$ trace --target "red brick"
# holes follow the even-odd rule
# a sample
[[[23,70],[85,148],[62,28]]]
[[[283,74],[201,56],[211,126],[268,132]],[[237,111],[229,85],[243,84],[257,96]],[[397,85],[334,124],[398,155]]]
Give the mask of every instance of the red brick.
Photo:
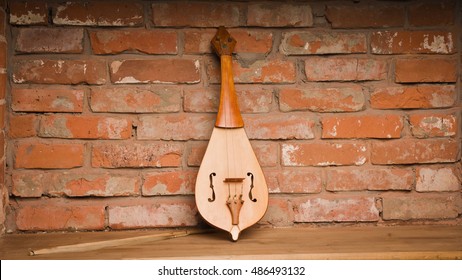
[[[365,100],[363,90],[360,86],[349,86],[351,87],[333,88],[305,88],[301,89],[295,88],[285,88],[280,90],[279,95],[279,105],[281,111],[286,112],[301,110],[308,110],[316,112],[348,112],[359,111],[365,106]]]
[[[339,58],[335,57],[333,58],[329,57],[325,58],[321,57],[313,57],[305,59],[305,73],[308,81],[357,81],[380,80],[387,79],[388,66],[386,60],[380,60],[364,58]]]
[[[431,166],[427,167],[425,166],[421,166],[416,168],[416,192],[434,192],[457,191],[461,191],[461,183],[462,175],[461,170],[454,166],[437,166],[435,167]]]
[[[199,167],[201,163],[205,153],[207,146],[208,142],[192,142],[187,150],[188,151],[187,160],[187,165],[193,167]]]
[[[266,113],[271,110],[273,103],[273,90],[256,86],[236,85],[236,93],[238,98],[240,110],[243,113]],[[220,87],[206,87],[208,88],[193,89],[185,88],[183,97],[184,101],[183,108],[185,112],[217,112],[219,103],[220,91]]]
[[[97,173],[51,172],[25,172],[14,172],[12,176],[12,195],[20,197],[39,197],[43,195],[55,197],[65,196],[72,197],[84,197],[91,196],[102,197],[125,196],[139,195],[141,181],[139,177],[130,175],[122,175],[110,173],[101,174]]]
[[[435,82],[457,82],[457,61],[455,60],[434,58],[418,59],[410,58],[408,59],[404,58],[402,59],[397,59],[395,65],[395,82],[402,83],[412,83]]]
[[[296,80],[296,70],[295,63],[291,61],[277,60],[257,60],[249,65],[245,65],[236,61],[233,61],[233,65],[234,83],[240,83],[294,83]],[[220,83],[220,67],[217,59],[215,60],[209,60],[207,64],[207,73],[211,83]]]
[[[372,191],[383,190],[405,190],[410,191],[414,184],[414,172],[410,169],[402,169],[395,168],[391,169],[335,169],[327,171],[327,177],[326,190],[331,191],[363,191],[368,190]]]
[[[42,1],[9,1],[8,6],[10,10],[10,15],[9,20],[11,24],[16,25],[48,25],[48,8],[46,2]]]
[[[310,5],[303,3],[250,3],[248,6],[247,25],[251,26],[274,27],[308,27],[313,25],[313,17]]]
[[[45,169],[58,168],[68,168],[79,167],[83,165],[84,145],[80,144],[56,144],[32,143],[19,142],[14,145],[15,164],[14,165],[15,168],[41,168]]]
[[[143,196],[171,195],[178,195],[193,194],[196,180],[197,172],[193,171],[167,171],[163,172],[151,172],[143,175],[143,179],[142,192]]]
[[[57,201],[49,199],[42,199],[31,201],[21,201],[15,210],[16,214],[16,223],[18,230],[34,231],[39,230],[103,230],[105,226],[105,210],[104,205],[94,205],[83,202],[74,202],[59,200]]]
[[[456,218],[462,211],[462,199],[460,194],[440,195],[436,195],[424,194],[426,195],[389,196],[382,198],[383,207],[383,211],[382,215],[384,220],[401,220],[424,219],[443,219]]]
[[[282,152],[281,160],[283,166],[314,166],[347,165],[362,165],[368,160],[368,150],[366,145],[361,143],[341,142],[334,143],[326,142],[308,142],[304,143],[284,143],[281,148]]]
[[[215,2],[197,2],[182,1],[176,2],[156,3],[152,4],[153,23],[157,26],[173,26],[178,27],[182,26],[199,27],[214,27],[221,26],[232,27],[239,26],[240,17],[241,17],[243,13],[241,4],[237,3]]]
[[[378,109],[399,109],[434,108],[441,108],[453,106],[456,96],[456,90],[454,85],[417,85],[419,86],[399,87],[392,87],[378,88],[373,91],[370,99],[371,107]]]
[[[18,30],[18,34],[16,38],[15,51],[23,53],[82,53],[83,49],[83,37],[84,33],[82,28],[58,28],[36,27],[30,27],[28,28],[22,28]]]
[[[331,24],[333,28],[358,28],[381,27],[390,27],[403,26],[405,22],[405,11],[404,6],[400,5],[386,4],[360,4],[354,3],[353,5],[341,4],[326,5],[326,18]]]
[[[137,87],[116,87],[112,88],[91,88],[90,108],[94,112],[105,112],[128,113],[160,113],[179,112],[181,107],[181,90],[178,88],[151,87],[147,88]]]
[[[301,197],[293,200],[295,216],[295,222],[355,222],[360,221],[367,222],[379,220],[379,211],[376,206],[374,197],[348,197],[328,196],[330,197],[323,198]]]
[[[276,186],[269,186],[270,192],[273,193],[320,193],[323,185],[322,178],[321,170],[317,169],[296,168],[296,169],[288,168],[283,170],[280,172],[278,171],[276,176],[277,184]]]
[[[2,71],[0,68],[0,99],[5,99],[6,95],[6,88],[8,87],[4,86],[7,84],[7,76],[10,76],[8,75],[7,75],[6,71]],[[6,73],[1,73],[1,72],[5,72]]]
[[[139,122],[137,132],[137,139],[140,140],[203,140],[209,139],[215,122],[215,117],[208,115],[175,114],[177,115],[141,116]]]
[[[7,48],[8,48],[6,40],[1,37],[0,35],[0,69],[9,67],[8,66],[7,55]],[[2,70],[3,72],[6,70]]]
[[[250,30],[232,29],[227,31],[229,31],[232,37],[236,39],[237,43],[234,52],[237,53],[258,53],[267,54],[272,50],[273,36],[271,31]],[[215,30],[202,30],[198,31],[194,30],[185,30],[184,35],[184,52],[188,54],[195,54],[212,53],[211,43],[210,43],[216,32]]]
[[[287,55],[323,54],[333,54],[356,53],[367,53],[367,48],[366,35],[359,33],[349,33],[318,31],[293,31],[284,33],[280,48],[281,52]]]
[[[455,115],[453,114],[436,113],[430,114],[416,114],[410,115],[409,120],[411,127],[411,131],[413,136],[418,138],[437,137],[442,137],[455,136],[457,132],[457,129],[459,126]]]
[[[411,26],[444,26],[453,25],[455,21],[455,13],[456,9],[455,5],[455,1],[449,0],[450,1],[445,0],[443,1],[428,1],[423,3],[417,2],[410,5],[408,9],[408,21]]]
[[[12,101],[11,106],[13,111],[20,112],[71,112],[78,113],[83,111],[83,106],[84,90],[65,89],[57,89],[35,88],[31,89],[23,88],[11,88]]]
[[[251,141],[251,144],[255,154],[259,162],[260,166],[265,167],[275,167],[279,165],[278,154],[278,143],[273,142]]]
[[[426,163],[451,162],[457,161],[460,147],[460,142],[450,139],[431,139],[427,140],[409,139],[401,139],[403,140],[398,140],[382,142],[372,142],[371,159],[372,164],[403,164]]]
[[[180,198],[154,199],[150,198],[145,200],[138,200],[134,203],[126,205],[112,205],[108,206],[109,225],[112,229],[128,229],[152,227],[168,227],[191,226],[196,226],[198,222],[197,211],[194,201],[188,197],[189,198]]]
[[[93,53],[98,54],[116,54],[128,51],[137,51],[148,54],[177,54],[177,34],[173,31],[136,29],[137,30],[104,30],[90,31],[90,40]]]
[[[363,115],[359,116],[354,115],[350,116],[338,117],[335,116],[322,118],[321,122],[322,128],[322,138],[400,138],[403,127],[403,121],[401,116],[395,115]]]
[[[93,116],[58,115],[41,116],[39,131],[38,135],[41,137],[66,138],[100,139],[127,139],[131,137],[132,130],[132,123],[130,119],[120,118]]]
[[[314,139],[314,130],[315,122],[311,120],[305,115],[296,115],[292,114],[288,115],[284,114],[275,114],[271,115],[265,115],[245,116],[244,119],[247,136],[251,139]]]
[[[92,151],[92,167],[117,168],[127,167],[131,168],[156,167],[177,167],[181,165],[183,150],[183,145],[179,143],[158,142],[144,143],[138,143],[131,142],[122,144],[106,143],[94,144]]]
[[[104,84],[106,81],[106,65],[105,61],[96,59],[88,60],[58,60],[38,59],[34,60],[18,60],[13,63],[13,83],[27,83],[50,84],[79,84],[83,83],[90,84]]]
[[[200,64],[199,60],[183,59],[171,59],[161,58],[161,59],[139,60],[131,60],[113,61],[110,66],[110,71],[111,81],[116,84],[159,83],[197,83],[201,81],[200,68]]]
[[[138,26],[143,24],[144,20],[144,15],[142,3],[134,3],[118,1],[112,1],[74,2],[76,1],[58,5],[53,18],[53,23],[57,25],[99,26]]]
[[[20,138],[31,137],[36,136],[36,123],[37,117],[34,115],[10,115],[9,122],[9,131],[8,133],[9,137],[14,138]]]
[[[456,52],[454,41],[454,37],[452,32],[436,31],[379,31],[371,33],[371,45],[372,53],[379,54],[451,54]]]
[[[276,227],[282,227],[293,226],[294,217],[294,213],[293,209],[292,204],[287,198],[270,197],[268,203],[268,208],[263,218],[259,222],[258,224],[269,225]]]

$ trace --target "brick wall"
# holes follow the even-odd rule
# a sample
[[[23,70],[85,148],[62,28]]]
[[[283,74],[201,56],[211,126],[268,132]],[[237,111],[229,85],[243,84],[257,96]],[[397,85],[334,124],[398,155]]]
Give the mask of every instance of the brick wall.
[[[248,135],[266,175],[271,195],[268,212],[260,223],[277,226],[360,223],[377,224],[435,223],[461,224],[462,203],[461,180],[461,106],[460,95],[462,6],[456,1],[353,1],[276,2],[98,1],[81,2],[9,1],[9,89],[7,98],[6,185],[10,195],[6,224],[8,231],[92,230],[192,226],[202,223],[193,199],[195,177],[212,130],[219,97],[219,63],[209,43],[218,25],[225,25],[238,42],[233,66],[237,91]]]

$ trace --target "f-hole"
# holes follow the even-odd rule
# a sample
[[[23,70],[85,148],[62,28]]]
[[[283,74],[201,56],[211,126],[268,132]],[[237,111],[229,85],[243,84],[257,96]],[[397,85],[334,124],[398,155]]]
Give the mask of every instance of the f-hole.
[[[249,173],[248,171],[247,176],[250,176],[251,181],[249,194],[249,198],[252,202],[256,202],[257,200],[258,199],[254,198],[253,199],[252,190],[254,187],[253,180],[254,182],[254,176],[250,171]]]
[[[211,202],[215,201],[215,195],[213,183],[213,176],[216,176],[216,172],[215,174],[214,172],[209,175],[210,184],[209,188],[210,187],[212,191],[212,195],[211,198],[208,198],[208,201]]]

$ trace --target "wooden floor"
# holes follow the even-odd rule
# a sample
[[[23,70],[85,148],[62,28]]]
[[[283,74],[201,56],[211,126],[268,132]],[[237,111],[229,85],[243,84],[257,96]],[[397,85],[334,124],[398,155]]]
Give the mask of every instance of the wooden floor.
[[[0,238],[0,259],[145,259],[462,259],[462,226],[402,226],[398,227],[354,227],[332,228],[289,228],[285,229],[263,228],[252,228],[244,231],[237,242],[232,242],[227,234],[216,231],[164,240],[143,242],[139,244],[125,245],[100,249],[86,252],[60,253],[33,256],[29,256],[29,249],[37,250],[50,247],[148,235],[159,231],[90,232],[76,233],[7,234]]]

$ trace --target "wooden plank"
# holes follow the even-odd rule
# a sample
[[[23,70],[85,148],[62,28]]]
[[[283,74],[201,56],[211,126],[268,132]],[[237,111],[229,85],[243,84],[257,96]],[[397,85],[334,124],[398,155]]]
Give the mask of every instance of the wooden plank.
[[[29,248],[42,248],[116,239],[150,235],[166,231],[130,231],[30,234],[8,234],[0,238],[0,259],[462,259],[462,226],[407,226],[385,227],[366,226],[366,227],[288,228],[279,229],[269,228],[251,228],[244,232],[238,242],[233,242],[226,238],[226,232],[218,231],[208,234],[198,234],[174,239],[117,246],[88,252],[63,253],[34,256],[28,256]]]

